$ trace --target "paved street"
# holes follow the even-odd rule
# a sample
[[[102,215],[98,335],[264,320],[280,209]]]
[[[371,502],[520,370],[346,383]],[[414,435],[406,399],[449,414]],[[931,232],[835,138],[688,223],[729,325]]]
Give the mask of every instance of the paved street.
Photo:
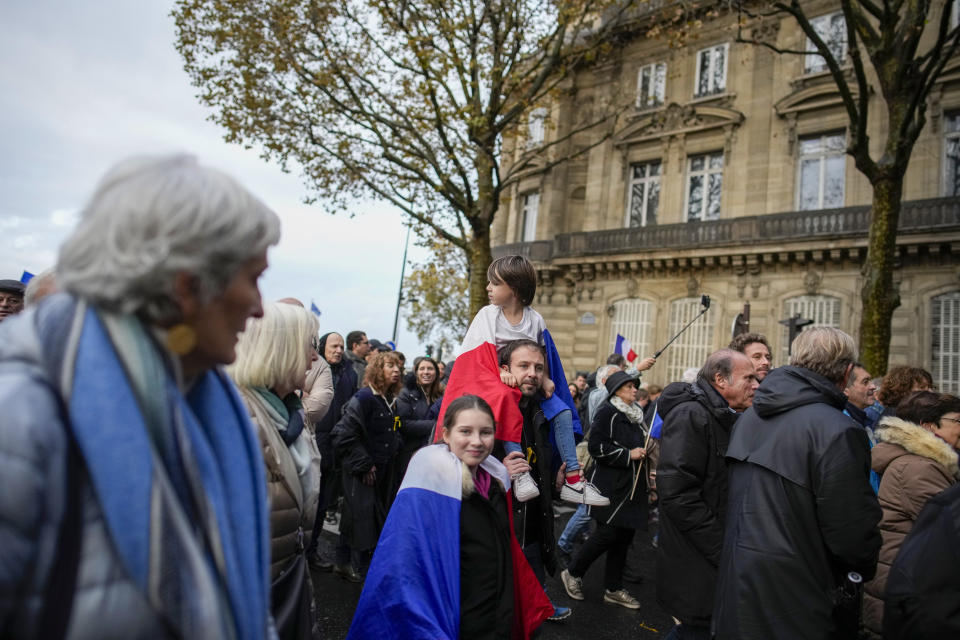
[[[562,623],[546,623],[540,636],[544,640],[609,640],[626,638],[642,640],[663,637],[672,625],[670,618],[655,602],[653,570],[656,550],[651,545],[651,532],[637,532],[628,564],[638,568],[644,579],[641,584],[625,582],[626,588],[642,602],[642,608],[634,612],[602,601],[603,556],[591,568],[584,580],[585,602],[571,600],[564,591],[558,577],[548,578],[547,591],[556,604],[572,607],[573,615]],[[352,584],[326,573],[313,573],[324,640],[339,640],[345,637],[361,588],[360,584]],[[558,536],[572,510],[563,505],[556,520]],[[326,531],[327,545],[334,539],[332,531]]]

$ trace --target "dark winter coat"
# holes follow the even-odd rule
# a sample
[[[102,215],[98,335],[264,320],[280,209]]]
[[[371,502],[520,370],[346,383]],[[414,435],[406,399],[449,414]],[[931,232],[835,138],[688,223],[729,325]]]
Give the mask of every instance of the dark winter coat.
[[[526,502],[513,501],[514,519],[514,526],[519,544],[524,547],[537,542],[540,546],[540,555],[546,570],[550,575],[554,575],[557,567],[556,547],[552,501],[555,473],[552,463],[552,448],[549,438],[550,427],[540,407],[538,398],[522,398],[520,405],[523,422],[520,444],[523,452],[533,451],[530,474],[539,487],[540,493],[539,497]]]
[[[687,624],[702,626],[709,624],[713,608],[716,574],[723,542],[724,518],[727,500],[727,468],[725,456],[732,426],[738,417],[719,393],[704,379],[692,383],[674,383],[667,386],[658,400],[658,410],[663,422],[656,482],[659,498],[660,530],[656,571],[658,601],[668,613]]]
[[[729,467],[729,495],[723,551],[718,575],[717,602],[712,623],[718,639],[819,639],[840,637],[832,616],[837,587],[848,571],[855,571],[868,581],[875,573],[881,538],[877,527],[882,513],[869,482],[869,444],[865,430],[841,412],[847,399],[828,379],[808,369],[786,366],[772,370],[755,394],[753,405],[736,424],[727,451]]]
[[[871,451],[872,468],[881,475],[878,498],[883,514],[880,528],[883,541],[879,555],[876,577],[864,585],[864,625],[873,633],[879,635],[882,629],[883,597],[889,570],[923,507],[927,501],[956,482],[960,473],[958,469],[958,455],[952,446],[921,426],[895,417],[882,418],[876,432],[878,443]]]
[[[332,432],[336,452],[342,468],[344,503],[340,529],[354,550],[368,550],[375,546],[396,490],[393,462],[399,447],[399,418],[383,397],[374,394],[369,387],[364,387],[349,401],[343,416]],[[372,487],[362,483],[363,476],[376,465],[376,481]]]
[[[460,637],[482,640],[509,640],[513,623],[514,594],[510,540],[511,533],[507,499],[504,491],[497,479],[491,479],[488,499],[474,491],[462,500],[460,518],[460,550],[461,568]]]
[[[422,447],[429,444],[435,431],[437,419],[437,413],[431,411],[431,407],[423,391],[413,376],[407,376],[404,387],[400,392],[397,399],[397,414],[401,417],[400,446],[395,465],[396,485],[399,487],[413,454]]]
[[[645,474],[646,465],[637,460],[630,460],[630,450],[644,445],[646,434],[642,425],[631,422],[625,414],[608,402],[604,402],[598,411],[590,435],[588,449],[595,463],[590,474],[590,480],[602,494],[610,499],[610,505],[605,507],[590,506],[589,513],[600,522],[619,527],[646,530],[648,518],[647,488],[645,479],[636,476]]]
[[[892,640],[905,640],[917,638],[936,639],[960,639],[960,520],[960,485],[955,485],[927,502],[890,569],[886,591],[886,601],[883,618],[883,637]]]
[[[422,389],[415,380],[408,379],[397,397],[397,412],[402,421],[401,438],[402,436],[401,450],[412,453],[421,447],[429,444],[436,428],[436,414],[431,418],[431,405]]]
[[[334,394],[329,408],[320,421],[315,424],[317,446],[320,451],[322,469],[326,472],[334,467],[335,456],[332,435],[332,431],[341,418],[347,405],[357,389],[357,381],[353,368],[341,362],[330,365]]]

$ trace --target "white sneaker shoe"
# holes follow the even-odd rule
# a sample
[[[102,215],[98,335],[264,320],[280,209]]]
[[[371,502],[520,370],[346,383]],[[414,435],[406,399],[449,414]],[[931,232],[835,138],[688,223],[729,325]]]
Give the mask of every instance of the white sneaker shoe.
[[[566,482],[562,488],[560,494],[561,500],[578,504],[584,504],[590,506],[609,506],[610,500],[601,494],[597,488],[591,483],[587,482],[581,478],[578,482],[573,484]]]
[[[516,498],[520,502],[526,502],[539,496],[540,492],[536,483],[528,472],[521,473],[512,477],[513,488]]]

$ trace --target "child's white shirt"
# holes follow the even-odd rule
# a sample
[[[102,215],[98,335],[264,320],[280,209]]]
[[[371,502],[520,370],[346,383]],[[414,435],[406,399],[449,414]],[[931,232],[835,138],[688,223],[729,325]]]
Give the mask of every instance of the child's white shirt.
[[[515,325],[511,324],[504,315],[501,307],[492,304],[484,307],[478,312],[467,331],[459,350],[457,356],[473,349],[485,342],[492,342],[498,350],[511,341],[521,339],[530,339],[543,346],[542,332],[546,329],[543,317],[529,306],[524,307],[522,317],[519,323]]]

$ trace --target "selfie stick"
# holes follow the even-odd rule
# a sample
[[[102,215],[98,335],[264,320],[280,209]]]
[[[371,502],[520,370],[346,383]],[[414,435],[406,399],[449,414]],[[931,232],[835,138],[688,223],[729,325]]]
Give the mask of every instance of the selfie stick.
[[[689,322],[659,350],[654,354],[653,358],[658,358],[661,354],[668,347],[698,319],[710,308],[710,299],[708,295],[705,294],[701,296],[701,304],[703,307],[702,311]]]

